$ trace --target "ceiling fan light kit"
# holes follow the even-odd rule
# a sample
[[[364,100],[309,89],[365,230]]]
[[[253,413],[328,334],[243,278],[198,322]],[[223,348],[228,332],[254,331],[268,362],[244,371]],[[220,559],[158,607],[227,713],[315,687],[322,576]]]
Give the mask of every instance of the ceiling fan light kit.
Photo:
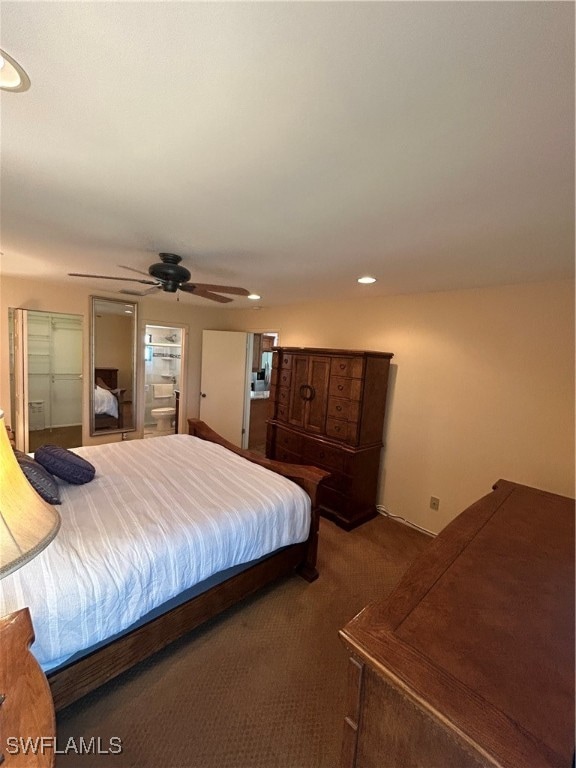
[[[159,253],[160,262],[151,265],[146,273],[131,267],[121,267],[139,274],[147,274],[155,280],[77,273],[67,273],[71,276],[132,282],[153,286],[143,292],[128,290],[119,291],[124,294],[145,296],[159,289],[165,292],[174,293],[178,290],[221,303],[227,303],[233,300],[221,293],[242,296],[249,296],[250,292],[244,288],[214,284],[190,283],[191,275],[189,270],[179,264],[183,260],[179,255],[168,253]]]
[[[181,283],[187,283],[191,277],[191,273],[185,268],[179,265],[182,258],[176,254],[166,253],[160,253],[159,255],[161,262],[151,265],[148,271],[151,276],[162,282],[164,291],[174,293],[179,289]]]

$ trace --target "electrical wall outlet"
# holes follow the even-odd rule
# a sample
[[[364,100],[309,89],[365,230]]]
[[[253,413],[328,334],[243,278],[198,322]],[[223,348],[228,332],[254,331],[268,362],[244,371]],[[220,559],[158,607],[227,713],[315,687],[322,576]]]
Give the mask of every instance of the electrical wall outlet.
[[[438,510],[440,501],[439,498],[432,496],[430,499],[430,508],[433,510]]]

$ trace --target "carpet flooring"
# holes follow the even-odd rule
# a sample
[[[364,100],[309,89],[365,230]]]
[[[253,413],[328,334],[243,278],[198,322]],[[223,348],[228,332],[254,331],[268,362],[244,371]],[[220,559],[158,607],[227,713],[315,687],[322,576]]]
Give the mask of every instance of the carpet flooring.
[[[82,424],[65,427],[56,427],[33,431],[29,431],[29,451],[33,452],[42,445],[49,444],[54,444],[66,448],[74,448],[82,445]]]
[[[320,578],[310,585],[298,576],[285,578],[231,609],[57,715],[57,743],[56,768],[337,768],[339,763],[345,703],[347,654],[337,632],[370,601],[387,596],[414,557],[424,550],[431,538],[390,518],[379,517],[348,533],[328,521],[321,519],[319,555]],[[91,754],[76,754],[82,738],[87,745],[94,736]],[[113,755],[117,743],[112,737],[122,741],[122,751]]]

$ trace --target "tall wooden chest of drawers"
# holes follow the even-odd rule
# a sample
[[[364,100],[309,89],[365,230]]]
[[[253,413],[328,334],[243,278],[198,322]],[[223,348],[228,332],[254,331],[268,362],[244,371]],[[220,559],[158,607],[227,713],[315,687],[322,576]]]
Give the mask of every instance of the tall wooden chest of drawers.
[[[447,526],[413,563],[389,598],[371,603],[340,632],[350,657],[341,768],[572,768],[574,751],[574,598],[574,500],[500,479],[492,492],[472,505]]]
[[[319,505],[322,513],[348,530],[375,516],[387,390],[391,353],[312,348],[276,347],[274,352],[270,394],[272,417],[268,422],[266,455],[283,462],[313,464],[329,471],[331,475],[319,489]]]

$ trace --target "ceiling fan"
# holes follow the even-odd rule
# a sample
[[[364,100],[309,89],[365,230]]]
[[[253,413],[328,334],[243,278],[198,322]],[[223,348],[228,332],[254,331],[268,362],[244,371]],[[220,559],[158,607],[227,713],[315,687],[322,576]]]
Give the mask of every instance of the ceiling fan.
[[[190,282],[191,274],[188,269],[180,265],[182,258],[176,254],[166,253],[159,253],[161,262],[152,264],[149,268],[147,273],[125,266],[119,265],[124,269],[144,275],[148,275],[155,279],[144,279],[80,273],[68,273],[69,276],[135,282],[153,286],[142,292],[121,289],[120,293],[143,296],[161,290],[167,292],[174,293],[179,290],[208,299],[222,303],[233,301],[230,297],[219,295],[222,293],[243,296],[248,296],[250,292],[244,288],[228,286]]]

